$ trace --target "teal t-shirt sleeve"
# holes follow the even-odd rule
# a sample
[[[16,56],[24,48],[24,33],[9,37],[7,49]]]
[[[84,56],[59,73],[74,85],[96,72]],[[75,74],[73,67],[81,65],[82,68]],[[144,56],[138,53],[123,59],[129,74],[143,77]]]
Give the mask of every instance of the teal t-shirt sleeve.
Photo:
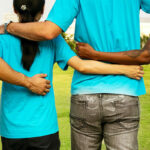
[[[70,59],[75,56],[76,56],[75,51],[74,53],[66,42],[61,35],[59,36],[55,39],[53,40],[55,49],[55,62],[57,62],[59,66],[62,70],[66,70],[68,69],[68,65],[67,64]]]
[[[79,9],[79,0],[56,0],[56,1],[46,20],[50,21],[54,23],[60,27],[63,31],[66,31],[76,17],[78,13]]]
[[[141,0],[141,8],[144,12],[149,13],[150,13],[150,0]]]

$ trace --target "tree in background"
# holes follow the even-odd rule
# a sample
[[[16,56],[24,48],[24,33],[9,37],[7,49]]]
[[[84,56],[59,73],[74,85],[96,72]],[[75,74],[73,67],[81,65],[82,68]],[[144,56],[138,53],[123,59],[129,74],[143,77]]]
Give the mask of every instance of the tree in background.
[[[147,42],[150,37],[150,35],[148,36],[145,35],[141,36],[141,48],[143,48],[144,47],[146,42]]]
[[[76,49],[76,43],[74,39],[74,35],[70,35],[65,33],[64,31],[62,34],[62,35],[65,40],[71,48],[73,51],[77,52]]]

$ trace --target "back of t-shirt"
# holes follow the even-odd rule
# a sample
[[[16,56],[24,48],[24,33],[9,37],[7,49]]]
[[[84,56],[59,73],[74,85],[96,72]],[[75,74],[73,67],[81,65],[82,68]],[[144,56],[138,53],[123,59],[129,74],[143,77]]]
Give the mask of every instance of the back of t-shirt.
[[[31,67],[30,71],[25,70],[22,65],[21,60],[22,56],[21,43],[19,38],[9,35],[0,35],[0,57],[6,61],[14,70],[22,73],[29,77],[33,76],[37,74],[43,73],[48,74],[47,79],[51,81],[51,88],[49,93],[45,96],[41,96],[34,94],[27,89],[23,87],[17,86],[10,84],[4,82],[2,87],[1,106],[1,116],[2,116],[0,125],[1,129],[1,136],[8,138],[28,138],[42,136],[55,133],[58,131],[57,115],[56,112],[53,87],[52,83],[53,75],[53,66],[56,61],[63,70],[67,69],[67,63],[69,59],[75,55],[70,49],[61,36],[58,37],[52,41],[48,41],[40,42],[39,45],[40,52],[37,54],[35,59]]]

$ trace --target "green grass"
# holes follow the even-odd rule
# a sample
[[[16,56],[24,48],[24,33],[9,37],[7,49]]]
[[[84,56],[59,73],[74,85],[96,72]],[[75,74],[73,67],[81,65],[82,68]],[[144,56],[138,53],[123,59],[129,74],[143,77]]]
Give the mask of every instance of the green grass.
[[[54,71],[54,85],[56,101],[56,105],[58,114],[59,126],[60,130],[61,148],[61,150],[70,150],[70,128],[69,119],[70,101],[70,90],[72,75],[73,70],[72,69],[68,69],[70,70],[66,72],[61,71],[58,67],[59,66],[55,66]],[[150,150],[150,66],[146,66],[145,69],[145,82],[147,89],[147,95],[142,96],[140,100],[141,102],[141,122],[139,134],[139,150]],[[103,143],[103,150],[105,150],[105,147]]]

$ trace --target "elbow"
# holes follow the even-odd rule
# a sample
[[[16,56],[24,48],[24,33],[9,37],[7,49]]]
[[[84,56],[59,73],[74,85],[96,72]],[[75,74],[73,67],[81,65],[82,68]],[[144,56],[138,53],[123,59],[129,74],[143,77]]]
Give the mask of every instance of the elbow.
[[[85,67],[80,67],[78,70],[80,73],[85,74],[87,73],[87,71]]]
[[[43,23],[45,24],[44,25],[41,31],[41,34],[44,40],[51,40],[55,38],[60,34],[61,34],[62,30],[62,29],[57,26],[53,23],[48,21],[47,21]]]
[[[139,62],[140,65],[146,65],[150,64],[150,58],[141,58],[141,60]]]
[[[150,56],[148,55],[145,55],[141,56],[138,60],[139,65],[146,65],[150,64]]]
[[[45,41],[47,40],[51,40],[55,38],[54,35],[46,30],[41,31],[39,34],[41,35],[39,35],[41,38],[42,39]]]
[[[74,69],[78,70],[77,71],[83,74],[86,74],[87,72],[87,68],[85,63],[83,62],[82,62],[76,66],[78,67]]]
[[[77,70],[79,70],[77,71],[83,74],[87,74],[88,73],[88,69],[84,63],[82,64],[80,64]]]
[[[54,30],[52,30],[51,24],[48,23],[50,22],[45,22],[44,21],[43,26],[42,25],[40,29],[39,30],[41,31],[37,31],[37,33],[39,36],[39,38],[40,36],[42,40],[51,40],[55,38],[56,36],[56,34]]]
[[[142,65],[146,65],[150,64],[150,55],[149,51],[145,51],[143,54],[143,55],[140,56],[138,60],[139,64]]]

